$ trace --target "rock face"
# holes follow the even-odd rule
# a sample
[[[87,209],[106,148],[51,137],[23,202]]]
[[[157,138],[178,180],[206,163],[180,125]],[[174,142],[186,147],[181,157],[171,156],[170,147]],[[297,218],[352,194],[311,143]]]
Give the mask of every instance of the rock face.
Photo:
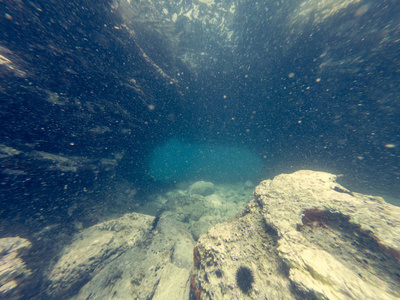
[[[237,213],[248,201],[250,195],[245,188],[239,186],[235,188],[216,186],[209,182],[204,185],[214,188],[215,193],[206,197],[198,194],[191,194],[193,185],[183,190],[170,191],[164,196],[159,196],[157,201],[161,204],[157,218],[136,213],[128,214],[120,218],[95,225],[82,231],[69,246],[64,249],[57,261],[48,272],[48,277],[50,284],[46,291],[47,295],[52,299],[157,299],[161,300],[170,299],[189,299],[190,284],[189,280],[191,270],[193,266],[193,249],[198,236],[205,232],[213,225],[227,220]],[[197,186],[203,186],[203,182],[199,182]]]
[[[51,282],[47,292],[51,299],[157,299],[161,300],[216,299],[400,299],[400,208],[385,203],[382,198],[353,193],[336,183],[336,176],[328,173],[308,171],[299,171],[288,175],[280,175],[271,180],[263,181],[255,190],[253,199],[239,214],[227,221],[229,213],[225,212],[229,200],[240,199],[240,190],[233,194],[228,189],[226,197],[216,185],[216,193],[206,197],[183,190],[166,193],[160,213],[156,218],[136,213],[128,214],[120,218],[96,225],[82,231],[70,246],[65,249],[49,272],[48,278]]]
[[[132,213],[124,216],[118,219],[98,224],[86,229],[78,235],[70,246],[66,247],[57,262],[53,267],[48,276],[51,282],[46,294],[56,298],[73,293],[76,288],[81,286],[93,277],[95,272],[103,269],[109,263],[116,260],[119,256],[143,241],[145,238],[145,233],[148,233],[153,217]]]
[[[254,200],[247,205],[240,214],[229,221],[217,225],[200,237],[194,251],[195,268],[191,280],[192,288],[198,299],[384,299],[400,299],[400,208],[385,203],[382,198],[353,193],[336,183],[336,176],[328,173],[308,171],[299,171],[288,175],[284,174],[262,182],[254,191]],[[236,282],[241,278],[236,274],[240,267],[249,268],[255,282]]]
[[[165,299],[188,299],[189,291],[189,286],[188,281],[190,269],[192,263],[191,254],[194,244],[194,242],[181,223],[169,218],[165,216],[158,221],[156,229],[147,233],[146,238],[141,242],[137,243],[118,257],[108,261],[104,268],[100,269],[94,273],[90,281],[84,285],[73,299],[156,299],[160,300]]]
[[[194,246],[194,241],[182,223],[164,215],[157,221],[153,223],[154,217],[133,213],[117,219],[95,225],[85,230],[77,236],[74,242],[64,250],[57,262],[50,271],[48,277],[51,283],[46,293],[53,299],[94,299],[104,299],[112,297],[116,299],[174,299],[189,299],[189,273],[192,263],[192,250]]]
[[[0,256],[1,260],[0,265],[0,298],[6,297],[8,299],[20,299],[21,295],[19,293],[24,280],[31,276],[31,271],[26,266],[20,256],[25,254],[31,248],[31,244],[28,240],[18,237],[9,237],[0,239]]]

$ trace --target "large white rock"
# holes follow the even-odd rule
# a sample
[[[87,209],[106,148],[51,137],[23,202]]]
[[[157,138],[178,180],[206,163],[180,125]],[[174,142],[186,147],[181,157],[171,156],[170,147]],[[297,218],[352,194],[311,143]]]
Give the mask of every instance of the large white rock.
[[[255,190],[254,198],[239,215],[229,221],[215,226],[200,238],[196,246],[199,262],[193,276],[197,292],[201,291],[202,299],[352,299],[400,299],[400,208],[386,203],[382,198],[353,193],[336,183],[336,176],[325,172],[299,171],[292,174],[279,175],[272,180],[263,181]],[[248,267],[253,273],[255,282],[250,285],[250,291],[246,295],[239,289],[236,279],[236,272],[240,266]]]
[[[72,244],[66,247],[61,254],[59,259],[53,266],[49,273],[48,277],[51,282],[47,290],[47,294],[55,298],[75,292],[73,290],[90,280],[101,270],[123,253],[132,248],[137,244],[142,243],[150,229],[154,217],[133,213],[117,219],[98,224],[84,230],[76,236]]]

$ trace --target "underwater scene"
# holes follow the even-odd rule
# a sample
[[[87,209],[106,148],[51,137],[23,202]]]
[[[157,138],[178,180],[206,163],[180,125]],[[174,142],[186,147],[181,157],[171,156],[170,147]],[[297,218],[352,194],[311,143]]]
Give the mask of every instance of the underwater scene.
[[[392,0],[104,0],[2,0],[0,9],[0,299],[97,299],[153,299],[157,300],[242,299],[400,299],[400,2]]]

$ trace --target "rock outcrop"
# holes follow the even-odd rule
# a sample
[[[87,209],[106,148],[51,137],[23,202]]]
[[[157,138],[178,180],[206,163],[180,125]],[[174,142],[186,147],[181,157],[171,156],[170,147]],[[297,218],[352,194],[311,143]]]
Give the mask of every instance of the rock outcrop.
[[[400,299],[400,208],[388,204],[381,198],[351,192],[335,182],[336,176],[328,173],[308,171],[299,171],[288,175],[284,174],[262,182],[254,191],[254,200],[247,205],[240,214],[229,221],[217,225],[200,237],[194,252],[196,264],[191,280],[193,288],[199,299],[296,299],[300,298],[305,299]],[[249,290],[245,293],[238,287],[243,285],[236,275],[239,267],[246,267],[250,269],[254,278],[254,283],[250,282]]]
[[[105,267],[118,259],[121,255],[144,241],[149,233],[153,217],[134,213],[131,213],[117,219],[98,224],[82,231],[74,240],[71,245],[66,247],[57,262],[52,268],[48,276],[51,282],[46,294],[52,297],[62,299],[64,295],[73,294],[87,282],[93,279],[98,272],[102,271]]]
[[[27,240],[19,237],[9,237],[0,239],[0,298],[15,299],[20,299],[21,295],[19,293],[26,279],[30,277],[32,273],[26,266],[24,261],[22,260],[21,256],[27,253],[31,247],[31,243]]]
[[[203,196],[183,190],[169,192],[163,200],[160,216],[154,217],[133,213],[86,229],[79,234],[71,245],[64,250],[57,262],[49,272],[50,286],[46,293],[54,299],[158,299],[162,300],[215,299],[400,299],[400,208],[388,204],[381,198],[350,192],[336,182],[336,176],[325,172],[299,171],[292,174],[284,174],[262,182],[255,190],[253,199],[237,215],[225,222],[230,214],[226,212],[227,199],[236,199],[244,190],[240,189],[233,195],[224,196],[216,187],[216,194]]]
[[[76,236],[72,244],[66,247],[48,273],[50,284],[46,291],[47,295],[54,299],[157,299],[161,300],[170,299],[189,299],[190,283],[190,273],[193,266],[193,249],[197,238],[215,224],[228,220],[239,211],[249,200],[250,195],[246,186],[229,187],[225,186],[215,186],[211,183],[198,182],[181,190],[170,191],[163,196],[159,195],[155,201],[160,205],[159,214],[155,217],[135,213],[127,214],[120,218],[95,225],[84,230]],[[204,196],[194,192],[193,186],[201,187],[205,186],[214,188],[214,194]],[[196,190],[201,192],[205,189]]]

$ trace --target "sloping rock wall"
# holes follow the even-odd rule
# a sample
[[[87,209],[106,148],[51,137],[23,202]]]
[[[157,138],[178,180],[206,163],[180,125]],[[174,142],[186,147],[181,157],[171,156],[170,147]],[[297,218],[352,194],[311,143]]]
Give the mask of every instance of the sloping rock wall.
[[[336,183],[336,176],[328,173],[308,171],[299,171],[292,174],[282,174],[271,180],[264,181],[255,189],[254,198],[239,215],[229,221],[215,226],[199,239],[194,251],[195,267],[191,281],[193,289],[198,299],[308,299],[400,299],[400,208],[385,203],[382,198],[353,193]],[[243,278],[238,271],[241,266],[248,269],[252,278]]]

